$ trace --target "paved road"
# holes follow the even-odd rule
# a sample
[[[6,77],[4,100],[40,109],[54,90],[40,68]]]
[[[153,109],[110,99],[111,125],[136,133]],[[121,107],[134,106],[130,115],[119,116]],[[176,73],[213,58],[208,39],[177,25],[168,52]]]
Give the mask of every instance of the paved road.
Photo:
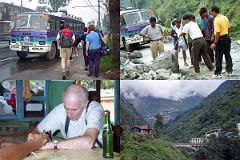
[[[46,60],[44,56],[34,55],[28,55],[27,59],[21,60],[17,57],[16,52],[9,50],[8,45],[4,44],[0,44],[0,80],[9,79],[21,79],[25,80],[30,79],[36,79],[41,80],[50,79],[48,80],[55,79],[61,79],[62,77],[60,62],[60,58],[56,57],[53,61]],[[88,77],[87,75],[87,71],[84,70],[84,63],[82,54],[82,50],[80,48],[79,53],[80,57],[79,58],[75,58],[70,68],[70,72],[72,73],[72,76],[67,78],[74,80],[75,79],[87,80],[88,79],[103,79],[101,75],[97,78],[93,77]]]

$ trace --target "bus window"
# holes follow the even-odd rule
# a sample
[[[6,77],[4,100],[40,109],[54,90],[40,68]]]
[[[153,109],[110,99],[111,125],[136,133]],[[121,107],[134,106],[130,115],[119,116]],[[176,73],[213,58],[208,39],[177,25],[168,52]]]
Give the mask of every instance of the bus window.
[[[27,28],[28,20],[28,15],[18,15],[16,20],[14,24],[14,28]]]
[[[51,20],[48,22],[50,25],[50,30],[55,30],[56,28],[55,20]]]
[[[42,19],[40,15],[33,15],[35,14],[31,15],[31,16],[29,24],[29,28],[31,28],[41,30],[47,29],[47,20],[43,19]]]
[[[60,30],[60,21],[56,21],[56,25],[55,23],[56,27],[56,30]]]

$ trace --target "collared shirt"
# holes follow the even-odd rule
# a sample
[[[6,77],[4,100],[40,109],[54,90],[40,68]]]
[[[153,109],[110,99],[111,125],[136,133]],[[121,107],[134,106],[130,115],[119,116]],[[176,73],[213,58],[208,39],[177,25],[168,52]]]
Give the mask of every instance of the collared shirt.
[[[205,26],[204,19],[203,19],[200,17],[197,18],[197,23],[200,27],[201,31],[205,31]]]
[[[178,43],[179,46],[183,46],[186,45],[185,41],[183,36],[180,37],[178,36],[181,34],[183,29],[181,25],[179,28],[176,26],[174,26],[173,31],[174,29],[177,35],[177,37],[179,37],[179,38]]]
[[[75,121],[70,120],[69,127],[67,135],[66,135],[65,131],[65,127],[66,117],[67,116],[63,103],[57,106],[39,123],[37,127],[41,133],[44,129],[46,131],[50,131],[53,133],[59,129],[61,133],[64,138],[71,138],[80,136],[84,135],[85,131],[89,128],[95,128],[99,130],[98,140],[102,143],[102,133],[104,122],[104,110],[102,106],[98,102],[92,101],[90,104],[86,114],[86,109],[84,109],[81,116]],[[94,146],[99,147],[96,142]],[[87,120],[87,125],[86,123]]]
[[[197,38],[203,37],[202,33],[197,23],[195,22],[190,21],[190,22],[186,24],[183,28],[183,33],[189,34],[190,38],[193,40]]]
[[[86,38],[86,42],[89,42],[89,50],[93,50],[101,48],[101,41],[100,37],[101,38],[100,34],[94,31],[93,31],[87,35]]]
[[[219,14],[215,17],[214,24],[214,30],[215,34],[218,32],[220,32],[220,36],[223,35],[229,34],[228,33],[228,31],[230,27],[230,24],[228,18],[226,16]]]
[[[153,28],[152,26],[151,28],[151,25],[146,26],[141,32],[141,34],[148,35],[148,37],[152,40],[156,40],[161,38],[162,34],[164,31],[164,27],[160,26],[162,25],[156,24],[157,25]]]
[[[214,17],[209,15],[210,16],[208,16],[204,18],[205,26],[205,39],[207,40],[211,40],[212,35],[214,32]]]

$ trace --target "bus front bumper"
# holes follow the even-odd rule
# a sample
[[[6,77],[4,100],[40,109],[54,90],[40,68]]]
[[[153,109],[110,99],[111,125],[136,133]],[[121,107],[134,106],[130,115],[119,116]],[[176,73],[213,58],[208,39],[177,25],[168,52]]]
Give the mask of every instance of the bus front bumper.
[[[40,53],[45,53],[50,51],[50,47],[46,46],[22,46],[14,44],[11,44],[10,46],[10,50],[17,51],[33,52]]]

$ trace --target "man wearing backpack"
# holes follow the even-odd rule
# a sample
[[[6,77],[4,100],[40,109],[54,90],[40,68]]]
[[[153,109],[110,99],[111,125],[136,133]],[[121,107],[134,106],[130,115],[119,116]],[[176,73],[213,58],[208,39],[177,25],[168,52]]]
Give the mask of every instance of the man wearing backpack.
[[[61,65],[62,67],[62,79],[66,79],[66,76],[70,76],[70,74],[69,70],[70,64],[71,48],[73,44],[75,41],[75,36],[71,30],[70,31],[69,26],[66,22],[64,25],[64,29],[60,31],[59,32],[56,39],[58,44],[59,44],[60,48]]]

